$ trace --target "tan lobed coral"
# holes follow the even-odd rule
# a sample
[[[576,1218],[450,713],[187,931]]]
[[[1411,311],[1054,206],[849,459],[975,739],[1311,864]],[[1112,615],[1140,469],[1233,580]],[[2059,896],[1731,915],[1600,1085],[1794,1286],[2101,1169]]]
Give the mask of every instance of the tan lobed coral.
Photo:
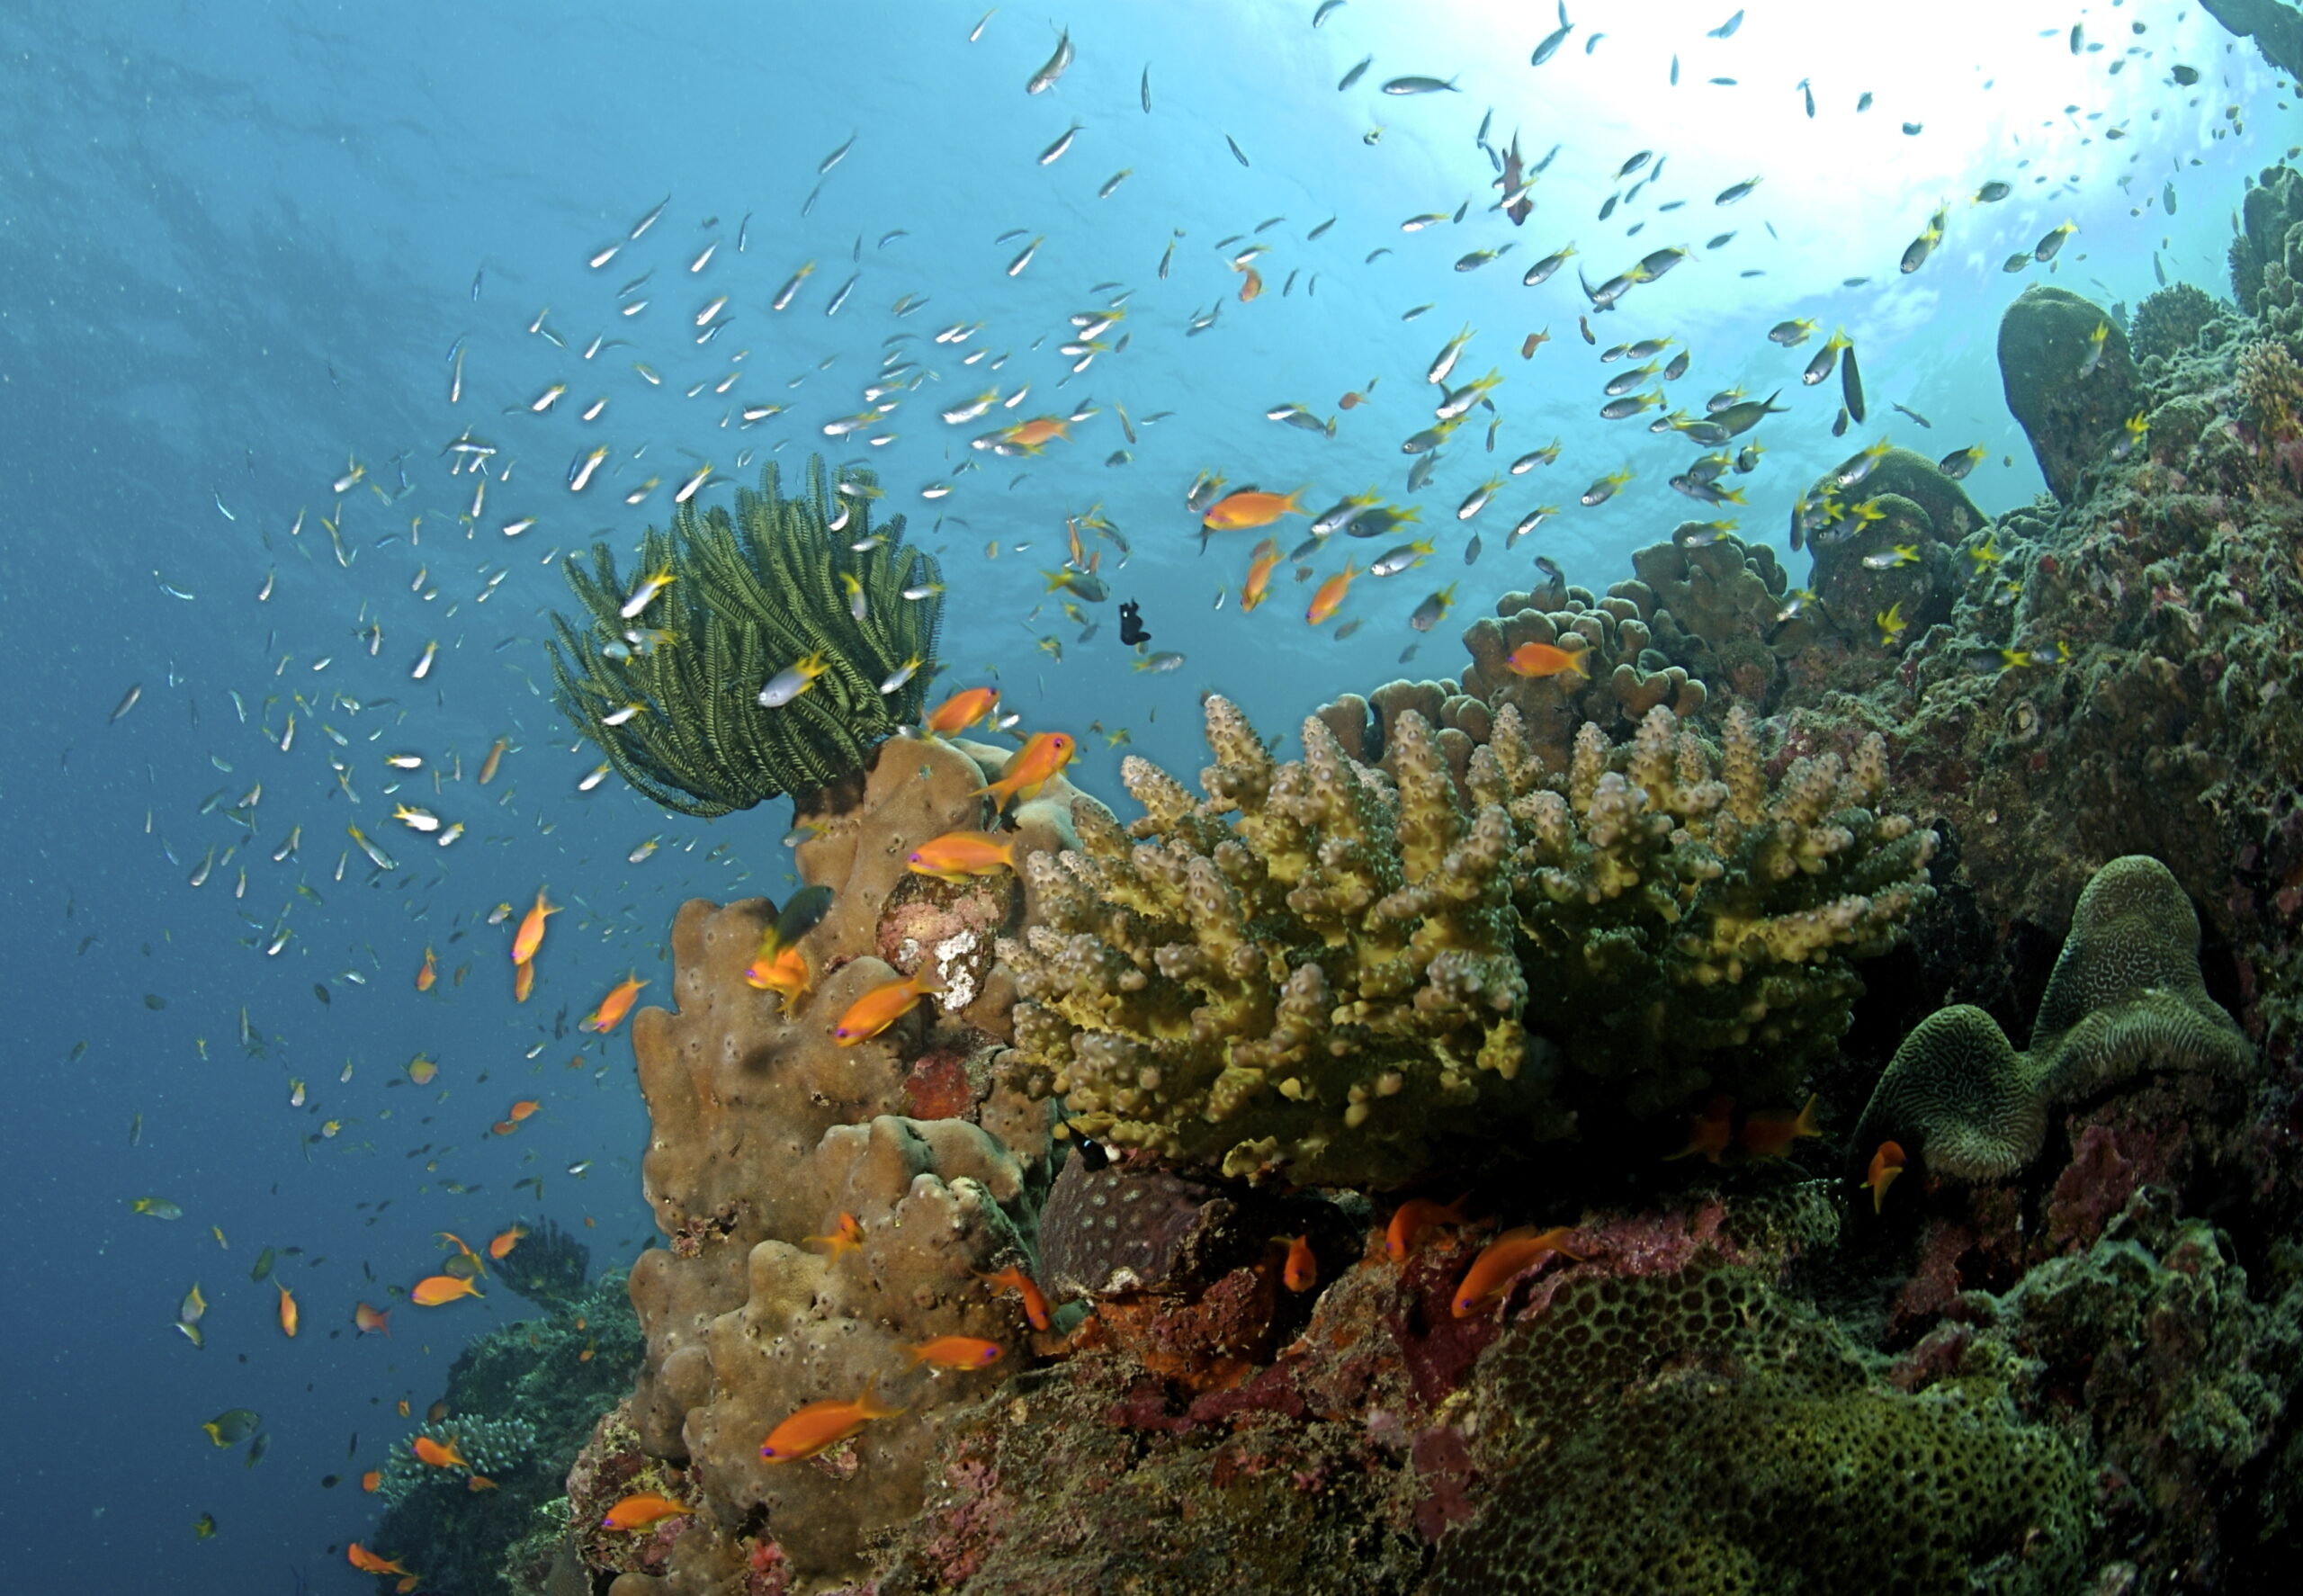
[[[1045,1107],[1001,1084],[985,1065],[1004,1020],[1005,985],[994,980],[948,1015],[932,1000],[879,1037],[847,1048],[835,1045],[831,1027],[859,993],[896,976],[881,950],[955,980],[975,970],[975,950],[949,946],[983,919],[923,892],[904,861],[919,841],[989,820],[979,789],[1000,751],[901,740],[883,746],[868,776],[836,794],[798,856],[803,874],[835,888],[831,913],[799,944],[818,981],[794,1013],[743,977],[774,909],[764,901],[685,906],[674,926],[676,1010],[641,1009],[632,1032],[652,1128],[643,1167],[646,1193],[671,1246],[641,1254],[630,1284],[648,1346],[631,1418],[646,1454],[681,1466],[700,1509],[669,1548],[661,1575],[625,1572],[617,1589],[681,1596],[711,1591],[766,1553],[793,1577],[817,1585],[855,1576],[865,1536],[918,1511],[935,1410],[986,1376],[911,1370],[906,1347],[949,1333],[992,1340],[1011,1366],[1026,1343],[1017,1302],[975,1278],[1007,1262],[1028,1262],[1034,1199],[1047,1151]],[[805,1403],[854,1399],[868,1388],[905,1411],[818,1458],[770,1466],[758,1454],[768,1430]],[[1043,808],[1026,816],[1019,851],[1055,845],[1071,833]],[[959,931],[940,942],[889,934],[921,923],[921,904],[941,904]],[[1002,874],[970,886],[1013,923],[1014,881]],[[856,1221],[861,1245],[838,1250],[808,1240],[838,1233],[843,1214]],[[921,1093],[916,1064],[949,1060],[933,1092]],[[924,1095],[957,1112],[945,1118],[907,1117]],[[1095,806],[1059,782],[1053,794],[1089,813]]]
[[[1877,1086],[1856,1132],[1859,1150],[1895,1139],[1932,1175],[1963,1180],[2002,1179],[2026,1166],[2040,1149],[2049,1109],[2150,1069],[2238,1069],[2252,1060],[2254,1049],[2228,1015],[2208,996],[2200,973],[2198,919],[2173,874],[2155,857],[2131,855],[2106,863],[2083,890],[2039,1010],[2028,1051],[2018,1054],[1987,1012],[1964,1004],[1931,1014],[1901,1045]]]
[[[1381,772],[1351,759],[1322,719],[1304,722],[1303,760],[1277,765],[1234,705],[1211,696],[1203,801],[1143,759],[1129,759],[1123,778],[1148,813],[1128,828],[1082,820],[1082,848],[1030,863],[1035,925],[1000,950],[1017,982],[1017,1050],[1053,1071],[1081,1131],[1172,1161],[1304,1183],[1399,1183],[1426,1169],[1435,1135],[1475,1129],[1519,1139],[1571,1135],[1583,1092],[1560,1078],[1563,1061],[1641,1117],[1717,1085],[1752,1102],[1781,1099],[1842,1032],[1858,984],[1847,961],[1883,950],[1926,898],[1932,834],[1880,812],[1886,761],[1876,738],[1847,766],[1835,757],[1797,761],[1770,790],[1749,715],[1733,713],[1718,753],[1658,705],[1621,749],[1588,722],[1564,772],[1545,766],[1509,704],[1465,759],[1465,802],[1426,719],[1400,713]]]

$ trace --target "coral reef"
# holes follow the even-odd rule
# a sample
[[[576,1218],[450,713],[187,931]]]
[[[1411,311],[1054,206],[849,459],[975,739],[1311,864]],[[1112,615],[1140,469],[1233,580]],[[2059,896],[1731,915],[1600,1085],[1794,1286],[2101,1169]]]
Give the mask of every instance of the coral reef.
[[[2029,1163],[2039,1149],[2049,1111],[2057,1104],[2092,1094],[2144,1069],[2238,1070],[2253,1061],[2254,1048],[2226,1011],[2209,998],[2200,975],[2198,919],[2173,875],[2155,858],[2132,855],[2105,864],[2081,894],[2066,944],[2048,985],[2026,1054],[2018,1054],[1987,1012],[1962,1004],[1934,1013],[1904,1042],[1881,1078],[1855,1134],[1859,1150],[1894,1139],[1936,1176],[1969,1180],[2003,1179]]]
[[[2124,332],[2100,307],[2064,290],[2037,284],[2028,289],[2007,309],[1999,328],[1998,353],[2006,402],[2030,440],[2042,473],[2057,499],[2068,503],[2077,496],[2083,474],[2102,459],[2137,404],[2137,374]]]
[[[2201,334],[2218,322],[2224,309],[2212,297],[2191,283],[2177,282],[2142,299],[2131,318],[2129,327],[2130,346],[2138,363],[2147,371],[2153,360],[2166,361],[2198,349]]]
[[[1122,775],[1147,815],[1128,828],[1081,821],[1082,850],[1032,862],[1036,926],[1001,950],[1017,978],[1017,1051],[1051,1071],[1082,1131],[1238,1177],[1284,1173],[1296,1184],[1400,1183],[1427,1167],[1433,1136],[1455,1132],[1546,1139],[1572,1134],[1584,1094],[1562,1079],[1563,1066],[1600,1083],[1632,1115],[1651,1116],[1716,1085],[1752,1101],[1779,1100],[1842,1031],[1857,983],[1847,961],[1885,950],[1902,920],[1928,899],[1924,867],[1934,840],[1904,817],[1877,813],[1886,782],[1882,747],[1795,765],[1770,793],[1748,715],[1734,713],[1716,753],[1658,705],[1622,749],[1587,722],[1564,772],[1546,769],[1508,704],[1466,759],[1466,807],[1420,714],[1400,713],[1384,758],[1393,780],[1348,758],[1322,719],[1304,722],[1304,759],[1279,766],[1229,701],[1209,698],[1204,801],[1139,758]]]
[[[2228,259],[2233,293],[2237,304],[2272,334],[2292,342],[2303,336],[2303,302],[2298,302],[2298,282],[2303,279],[2303,174],[2283,165],[2264,169],[2259,180],[2247,188],[2241,204],[2242,227],[2229,247]]]
[[[505,1285],[536,1305],[550,1310],[564,1307],[584,1294],[589,1269],[589,1248],[549,1218],[535,1226],[522,1225],[526,1233],[497,1266],[497,1274]]]
[[[367,1544],[408,1552],[408,1564],[424,1574],[424,1589],[445,1596],[494,1596],[521,1584],[506,1571],[533,1560],[549,1505],[564,1495],[566,1475],[600,1416],[628,1396],[643,1348],[623,1270],[610,1270],[585,1292],[541,1318],[507,1323],[468,1345],[450,1370],[442,1404],[446,1413],[395,1441],[381,1469],[386,1511]],[[458,1442],[458,1450],[493,1488],[471,1488],[465,1470],[424,1466],[408,1452],[414,1432]]]
[[[874,745],[919,715],[925,700],[940,616],[940,572],[934,557],[902,543],[903,516],[874,526],[871,502],[880,492],[870,472],[843,468],[837,479],[811,457],[804,497],[784,498],[774,463],[765,467],[758,493],[739,490],[734,508],[682,507],[668,532],[650,529],[628,581],[605,542],[564,567],[585,617],[553,616],[552,668],[559,709],[632,786],[665,807],[708,819],[787,793],[806,796],[859,768]],[[673,579],[643,610],[627,617],[641,585],[668,571]],[[767,684],[786,678],[797,695],[772,708],[757,702]],[[892,692],[883,685],[910,671]]]

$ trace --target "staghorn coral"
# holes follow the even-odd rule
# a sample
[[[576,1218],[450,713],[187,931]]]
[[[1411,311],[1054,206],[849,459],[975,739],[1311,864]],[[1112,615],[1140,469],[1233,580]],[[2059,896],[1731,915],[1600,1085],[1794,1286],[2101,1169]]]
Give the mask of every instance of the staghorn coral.
[[[1682,1596],[1759,1591],[2071,1592],[2085,1566],[2086,1475],[2053,1432],[2019,1421],[1997,1382],[1967,1378],[1908,1395],[1875,1378],[1836,1327],[1775,1292],[1757,1273],[1700,1257],[1682,1271],[1628,1278],[1580,1270],[1482,1358],[1470,1457],[1485,1485],[1474,1519],[1441,1542],[1429,1596],[1669,1592]]]
[[[1082,850],[1031,865],[1036,927],[1001,950],[1017,980],[1018,1053],[1053,1071],[1082,1131],[1239,1177],[1284,1172],[1297,1184],[1403,1181],[1426,1165],[1434,1134],[1477,1129],[1545,1139],[1573,1134],[1578,1092],[1559,1080],[1562,1059],[1637,1116],[1654,1115],[1716,1083],[1756,1102],[1781,1098],[1843,1031],[1857,983],[1848,960],[1883,950],[1929,893],[1924,869],[1934,839],[1902,816],[1878,814],[1885,758],[1875,739],[1854,761],[1800,760],[1770,792],[1749,715],[1735,711],[1718,755],[1659,705],[1621,749],[1587,722],[1564,774],[1546,769],[1509,704],[1467,758],[1463,802],[1424,718],[1402,712],[1387,754],[1396,785],[1349,759],[1322,719],[1304,722],[1304,759],[1277,766],[1232,704],[1211,696],[1203,801],[1140,758],[1123,776],[1147,814],[1125,834],[1110,822],[1081,823]]]
[[[1998,353],[2006,402],[2029,439],[2050,490],[2059,501],[2071,502],[2079,493],[2083,476],[2101,462],[2118,436],[2121,425],[2138,407],[2137,378],[2124,331],[2093,303],[2061,289],[2037,285],[2026,289],[2003,314],[1999,330]],[[2105,333],[2100,354],[2090,354],[2093,333]]]
[[[2252,1061],[2254,1049],[2227,1014],[2208,996],[2200,975],[2198,920],[2173,873],[2154,857],[2129,855],[2103,865],[2082,892],[2066,941],[2040,1004],[2028,1051],[2019,1054],[1985,1011],[1961,1004],[1932,1014],[1904,1042],[1877,1084],[1855,1134],[1859,1150],[1895,1139],[1934,1176],[1967,1180],[2002,1179],[2027,1165],[2040,1149],[2049,1109],[2149,1069],[2237,1070]]]
[[[871,472],[844,469],[835,482],[820,459],[811,458],[804,497],[783,498],[775,464],[765,467],[758,493],[739,490],[734,508],[682,507],[668,530],[646,533],[632,580],[623,579],[606,544],[595,545],[590,566],[570,558],[565,573],[586,614],[577,621],[556,614],[551,651],[558,708],[634,787],[666,808],[710,819],[783,794],[809,794],[858,769],[873,747],[921,712],[940,619],[940,570],[933,556],[902,543],[903,516],[873,527],[870,501],[879,493]],[[797,662],[817,657],[827,668],[808,690],[774,709],[757,703],[763,686]],[[635,621],[620,614],[637,581],[668,569],[676,579]],[[651,645],[635,630],[645,626],[671,632],[671,640]],[[912,676],[892,694],[881,685],[910,663]],[[616,726],[603,718],[632,704],[641,710]],[[923,587],[932,590],[919,602],[902,595]]]

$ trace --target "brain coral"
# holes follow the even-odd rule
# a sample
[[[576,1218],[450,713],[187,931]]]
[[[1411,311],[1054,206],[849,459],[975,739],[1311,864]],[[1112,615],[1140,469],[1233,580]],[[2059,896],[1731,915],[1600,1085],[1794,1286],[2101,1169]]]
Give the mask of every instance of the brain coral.
[[[1434,1134],[1473,1130],[1539,1139],[1573,1134],[1577,1090],[1561,1077],[1563,1060],[1637,1116],[1658,1114],[1716,1084],[1752,1102],[1784,1098],[1844,1029],[1857,983],[1848,959],[1883,950],[1930,891],[1924,874],[1934,838],[1902,816],[1879,814],[1886,761],[1876,738],[1853,760],[1798,759],[1770,790],[1750,717],[1737,710],[1716,752],[1657,705],[1623,748],[1587,722],[1565,771],[1550,770],[1530,748],[1518,708],[1507,704],[1465,759],[1465,802],[1428,722],[1411,710],[1395,716],[1383,771],[1352,761],[1323,719],[1305,722],[1302,761],[1277,765],[1236,707],[1211,696],[1203,801],[1140,758],[1124,766],[1124,780],[1148,813],[1127,830],[1096,814],[1079,817],[1082,849],[1029,863],[1035,926],[1001,947],[1021,1000],[1014,1017],[1018,1053],[1052,1071],[1080,1130],[1236,1176],[1285,1172],[1296,1183],[1398,1183],[1426,1168]]]
[[[2020,1423],[1996,1385],[1973,1379],[1908,1395],[1870,1377],[1837,1330],[1772,1292],[1754,1271],[1701,1260],[1680,1274],[1623,1278],[1588,1273],[1567,1282],[1542,1311],[1521,1321],[1483,1359],[1475,1457],[1485,1484],[1480,1515],[1441,1543],[1428,1596],[1789,1592],[2062,1592],[2079,1588],[2087,1479],[2052,1432]]]
[[[2000,1179],[2022,1168],[2039,1152],[2049,1108],[2131,1076],[2142,1069],[2240,1069],[2253,1058],[2253,1047],[2228,1015],[2207,995],[2199,970],[2199,921],[2174,875],[2155,858],[2129,855],[2104,865],[2080,895],[2070,932],[2040,1003],[2028,1052],[2018,1053],[1985,1011],[1962,1004],[1932,1014],[1904,1040],[1880,1080],[1856,1132],[1859,1149],[1893,1138],[1935,1175],[1971,1180]]]

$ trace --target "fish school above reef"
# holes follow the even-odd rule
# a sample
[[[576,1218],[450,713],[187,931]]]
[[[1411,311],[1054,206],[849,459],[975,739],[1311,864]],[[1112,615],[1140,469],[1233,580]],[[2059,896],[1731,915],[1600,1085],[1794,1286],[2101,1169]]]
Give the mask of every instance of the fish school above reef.
[[[640,1009],[631,1032],[652,1126],[643,1175],[664,1237],[629,1276],[645,1351],[639,1379],[578,1459],[543,1588],[649,1593],[1219,1592],[2044,1592],[2258,1588],[2303,1502],[2303,1205],[2298,988],[2303,452],[2303,178],[2277,168],[2250,191],[2229,306],[2186,287],[2152,296],[2125,329],[2072,295],[2026,294],[2007,311],[2002,372],[2055,492],[1995,518],[1976,510],[1949,462],[1878,449],[1815,487],[1817,501],[1872,479],[1857,536],[1821,543],[1797,595],[1776,555],[1728,534],[1655,545],[1604,594],[1555,581],[1472,623],[1457,678],[1376,685],[1316,709],[1286,759],[1222,695],[1204,701],[1210,762],[1191,786],[1142,758],[1122,767],[1133,820],[1071,785],[1049,732],[1014,752],[962,738],[991,699],[952,696],[835,771],[793,766],[752,781],[805,792],[795,899],[688,903],[675,926],[672,1007]],[[868,684],[901,646],[817,631],[827,670]]]

